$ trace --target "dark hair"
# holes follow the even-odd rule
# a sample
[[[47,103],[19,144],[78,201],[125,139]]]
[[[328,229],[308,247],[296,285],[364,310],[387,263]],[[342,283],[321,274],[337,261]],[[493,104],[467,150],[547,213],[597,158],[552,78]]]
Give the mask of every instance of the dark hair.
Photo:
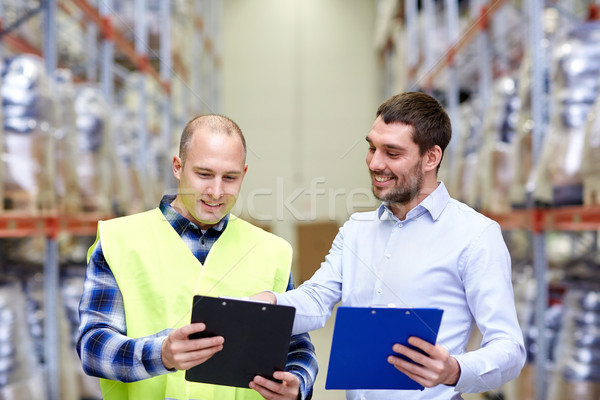
[[[422,92],[406,92],[394,96],[384,102],[377,110],[377,117],[381,116],[383,120],[386,124],[395,123],[402,123],[413,127],[413,140],[419,147],[420,155],[423,156],[426,151],[437,145],[442,149],[442,156],[452,136],[452,131],[450,119],[443,107],[436,99]]]
[[[245,138],[239,126],[232,120],[224,115],[214,114],[207,114],[198,116],[189,121],[184,128],[180,140],[179,153],[182,163],[185,163],[185,158],[194,132],[198,129],[204,127],[208,128],[214,133],[223,133],[229,135],[236,135],[241,139],[244,152],[244,159],[245,161],[247,151]]]

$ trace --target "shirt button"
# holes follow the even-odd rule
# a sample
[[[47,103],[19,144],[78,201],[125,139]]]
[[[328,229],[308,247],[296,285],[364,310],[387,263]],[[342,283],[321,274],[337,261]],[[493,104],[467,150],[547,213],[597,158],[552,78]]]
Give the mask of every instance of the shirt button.
[[[386,253],[385,256],[385,257],[389,259],[391,256],[391,254],[390,253]]]
[[[398,227],[403,227],[403,225],[404,224],[400,223],[399,222]]]
[[[380,294],[381,294],[383,290],[381,289],[383,288],[377,288],[377,293]]]

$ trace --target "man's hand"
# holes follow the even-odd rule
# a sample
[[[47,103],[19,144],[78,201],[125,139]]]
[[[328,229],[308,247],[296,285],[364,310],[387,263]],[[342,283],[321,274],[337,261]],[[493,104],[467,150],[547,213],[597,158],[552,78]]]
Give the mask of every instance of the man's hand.
[[[224,338],[221,336],[197,339],[189,339],[188,336],[195,333],[204,331],[206,327],[204,323],[193,323],[172,331],[162,345],[161,352],[161,358],[164,365],[167,369],[187,370],[206,361],[210,358],[217,352],[223,349]]]
[[[298,399],[300,388],[300,381],[295,375],[289,372],[278,371],[273,374],[274,378],[282,381],[282,383],[275,382],[260,376],[256,376],[250,384],[250,388],[256,391],[267,400],[294,400]]]
[[[253,300],[265,301],[270,303],[273,304],[277,304],[277,300],[275,295],[273,293],[266,291],[264,291],[257,294],[250,296],[249,298]]]
[[[416,365],[401,358],[393,356],[388,356],[388,362],[412,379],[423,386],[429,388],[442,384],[449,385],[456,385],[460,376],[460,366],[455,358],[449,355],[448,350],[439,345],[433,345],[417,337],[409,337],[409,344],[422,350],[428,355],[426,355],[402,345],[396,343],[392,350],[407,357],[420,365]]]

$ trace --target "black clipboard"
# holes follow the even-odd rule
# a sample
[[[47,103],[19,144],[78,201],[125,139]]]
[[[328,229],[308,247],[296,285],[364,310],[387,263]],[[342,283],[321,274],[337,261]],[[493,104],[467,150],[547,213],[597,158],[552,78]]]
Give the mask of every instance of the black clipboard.
[[[189,381],[248,388],[251,381],[257,375],[273,380],[273,373],[285,369],[296,308],[247,300],[218,297],[194,296],[191,323],[204,322],[207,330],[189,337],[193,338],[223,336],[224,342],[223,349],[205,362],[186,371],[185,379]]]
[[[390,389],[423,390],[423,386],[414,381],[386,361],[389,355],[399,355],[392,350],[393,344],[399,343],[414,348],[408,344],[408,337],[415,336],[435,344],[443,312],[441,309],[426,308],[348,307],[340,306],[337,310],[325,389]]]

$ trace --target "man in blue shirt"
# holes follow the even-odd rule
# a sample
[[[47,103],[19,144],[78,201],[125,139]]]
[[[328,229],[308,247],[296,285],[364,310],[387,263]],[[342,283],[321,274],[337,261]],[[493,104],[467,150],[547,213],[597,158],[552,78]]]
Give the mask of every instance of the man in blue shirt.
[[[390,399],[461,399],[461,393],[477,393],[497,388],[518,376],[525,361],[523,338],[517,319],[511,279],[511,260],[498,224],[451,197],[437,175],[444,151],[451,138],[451,126],[449,118],[442,106],[433,98],[423,93],[410,92],[394,96],[380,106],[374,123],[366,138],[368,145],[366,160],[372,180],[372,192],[383,203],[376,211],[353,214],[339,231],[325,260],[313,277],[294,290],[281,294],[262,292],[256,298],[296,307],[295,333],[322,328],[338,301],[344,306],[363,307],[392,304],[399,307],[420,308],[441,308],[444,312],[436,346],[414,337],[408,342],[426,354],[398,344],[389,350],[412,359],[416,364],[395,356],[389,356],[387,362],[426,388],[422,391],[366,390],[348,390],[347,399],[385,400]],[[466,347],[476,324],[483,336],[480,349],[467,352]]]

